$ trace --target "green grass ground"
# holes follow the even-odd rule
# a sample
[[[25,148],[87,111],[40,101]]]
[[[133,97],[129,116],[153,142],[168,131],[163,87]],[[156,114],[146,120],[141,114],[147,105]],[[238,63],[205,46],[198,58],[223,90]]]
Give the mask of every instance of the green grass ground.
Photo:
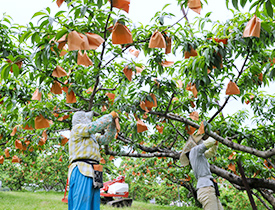
[[[0,191],[0,209],[3,210],[67,210],[67,204],[62,202],[61,201],[65,193],[51,192],[26,192]],[[200,208],[188,207],[174,207],[154,205],[152,204],[134,201],[131,207],[121,209],[126,210],[182,210],[195,210]],[[101,204],[101,210],[116,210],[116,208],[110,207]]]

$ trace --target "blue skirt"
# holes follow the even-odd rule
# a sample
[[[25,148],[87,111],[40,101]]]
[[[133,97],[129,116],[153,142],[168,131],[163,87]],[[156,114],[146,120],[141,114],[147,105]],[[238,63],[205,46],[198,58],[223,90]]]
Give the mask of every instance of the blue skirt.
[[[78,167],[76,166],[73,170],[70,179],[69,187],[68,204],[68,209],[71,210],[100,210],[100,189],[94,189],[93,186],[93,178],[84,176],[84,175],[80,173]]]

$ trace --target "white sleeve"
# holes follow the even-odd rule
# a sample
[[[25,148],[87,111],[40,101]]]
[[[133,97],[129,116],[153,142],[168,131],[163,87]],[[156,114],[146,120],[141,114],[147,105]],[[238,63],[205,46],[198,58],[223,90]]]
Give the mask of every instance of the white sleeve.
[[[219,145],[213,145],[211,148],[206,151],[205,150],[205,154],[204,152],[206,158],[210,158],[214,156],[216,153],[218,146]]]

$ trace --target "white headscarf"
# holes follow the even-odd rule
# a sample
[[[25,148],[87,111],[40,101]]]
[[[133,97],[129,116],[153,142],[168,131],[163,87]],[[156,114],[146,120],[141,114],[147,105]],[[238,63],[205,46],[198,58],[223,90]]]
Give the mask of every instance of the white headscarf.
[[[79,124],[87,124],[91,123],[94,113],[93,111],[87,112],[82,111],[78,111],[73,115],[72,120],[72,126]]]

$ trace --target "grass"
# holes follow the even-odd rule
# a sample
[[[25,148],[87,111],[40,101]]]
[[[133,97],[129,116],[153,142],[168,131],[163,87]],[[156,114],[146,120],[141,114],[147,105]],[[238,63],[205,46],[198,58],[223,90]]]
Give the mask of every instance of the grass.
[[[28,192],[0,191],[0,209],[3,210],[67,210],[68,208],[66,203],[60,202],[64,195],[64,193],[52,192]],[[147,203],[134,201],[132,207],[122,208],[124,210],[163,210],[167,209],[172,210],[195,210],[200,208],[190,207],[175,207],[155,205]],[[110,207],[105,205],[101,205],[101,210],[116,210],[117,208]]]

